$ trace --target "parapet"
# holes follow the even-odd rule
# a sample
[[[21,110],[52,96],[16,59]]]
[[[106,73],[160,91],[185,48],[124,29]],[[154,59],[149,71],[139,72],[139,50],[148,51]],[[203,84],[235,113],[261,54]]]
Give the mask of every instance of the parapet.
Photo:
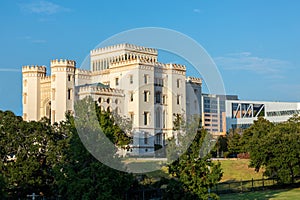
[[[201,78],[193,77],[189,77],[191,76],[187,77],[186,81],[189,82],[197,84],[202,84],[202,79]]]
[[[106,53],[121,50],[125,50],[142,52],[143,53],[157,55],[158,53],[157,49],[153,48],[149,48],[141,46],[134,45],[132,44],[125,43],[123,44],[118,44],[101,48],[98,48],[90,51],[91,55]]]
[[[169,63],[171,64],[167,64],[167,65],[169,68],[181,71],[186,71],[186,66],[185,65],[177,64]]]
[[[92,71],[88,70],[82,69],[77,68],[75,71],[76,76],[77,74],[80,75],[92,75]]]
[[[126,65],[133,64],[141,64],[150,65],[158,68],[165,69],[169,69],[181,71],[186,71],[186,67],[185,65],[177,64],[170,63],[168,64],[163,63],[149,60],[148,59],[138,58],[134,58],[136,59],[132,59],[123,61],[113,62],[110,64],[110,68],[112,68]]]
[[[46,66],[32,65],[31,66],[29,65],[25,66],[23,66],[22,69],[22,73],[29,73],[27,72],[36,73],[41,73],[45,74],[46,72]]]
[[[106,95],[119,96],[124,94],[124,91],[120,89],[111,88],[107,88],[99,86],[80,86],[79,89],[79,95],[84,94],[86,93],[91,94]]]
[[[51,76],[45,76],[41,78],[41,83],[51,83]]]
[[[63,66],[74,67],[76,66],[76,62],[74,60],[60,59],[54,59],[56,60],[51,60],[51,67],[56,66]]]

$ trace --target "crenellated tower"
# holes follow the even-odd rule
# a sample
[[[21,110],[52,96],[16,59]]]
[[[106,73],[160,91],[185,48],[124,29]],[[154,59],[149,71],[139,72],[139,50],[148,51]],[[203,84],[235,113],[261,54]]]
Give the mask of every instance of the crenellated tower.
[[[45,78],[46,76],[46,67],[44,66],[40,66],[34,65],[36,66],[23,66],[22,69],[23,88],[22,89],[23,93],[22,94],[23,100],[22,105],[23,103],[23,119],[28,121],[33,120],[39,120],[41,117],[40,106],[41,108],[41,80]]]
[[[76,62],[72,60],[67,60],[59,59],[61,60],[56,59],[51,61],[51,123],[55,122],[60,121],[65,119],[65,112],[73,112],[73,106],[75,86],[75,76]]]

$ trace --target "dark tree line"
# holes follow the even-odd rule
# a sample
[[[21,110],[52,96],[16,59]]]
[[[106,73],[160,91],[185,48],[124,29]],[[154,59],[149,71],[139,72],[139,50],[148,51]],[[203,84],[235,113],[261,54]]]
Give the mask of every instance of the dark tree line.
[[[233,154],[237,154],[246,153],[250,155],[250,165],[248,166],[255,168],[255,171],[264,170],[264,176],[275,178],[281,183],[293,183],[296,176],[300,176],[300,116],[295,116],[284,122],[275,124],[261,117],[256,120],[252,126],[247,129],[243,130],[238,129],[230,132],[228,136],[228,151]]]
[[[105,143],[101,142],[103,138],[97,134],[96,127],[100,125],[103,133],[113,145],[108,154],[100,156],[108,159],[118,151],[114,146],[124,147],[131,141],[130,131],[131,125],[127,119],[123,119],[108,112],[103,112],[91,98],[86,98],[75,105],[77,113],[83,116],[75,118],[68,114],[64,122],[51,124],[49,120],[45,118],[37,122],[33,121],[29,122],[23,121],[21,117],[16,116],[10,111],[0,112],[0,200],[8,197],[15,199],[23,199],[29,194],[35,193],[41,196],[50,197],[59,197],[63,199],[125,199],[126,195],[142,188],[159,188],[166,185],[163,195],[164,199],[202,199],[211,198],[218,199],[217,195],[210,193],[210,188],[220,180],[222,175],[220,164],[210,162],[210,154],[206,144],[208,133],[204,130],[199,128],[197,121],[185,122],[177,117],[174,123],[174,131],[178,131],[177,139],[173,138],[168,143],[168,157],[176,156],[179,152],[181,155],[168,165],[170,177],[169,179],[162,179],[153,185],[141,185],[140,179],[141,175],[135,175],[113,169],[99,162],[82,143],[81,137],[89,137],[105,147]],[[113,159],[115,163],[126,168],[119,159]],[[98,120],[95,124],[91,119],[91,126],[86,121],[94,117]],[[85,112],[95,108],[95,115]]]
[[[33,121],[29,122],[23,121],[21,117],[15,116],[12,112],[8,111],[4,112],[0,111],[0,198],[10,197],[16,199],[25,197],[29,194],[35,193],[42,196],[59,196],[63,199],[122,199],[127,191],[131,186],[134,180],[132,175],[127,173],[115,170],[108,167],[97,160],[90,154],[82,144],[74,125],[74,118],[67,114],[67,121],[51,125],[49,119],[43,119],[37,122]],[[105,132],[114,144],[127,144],[130,140],[115,123],[110,113],[102,112],[96,107],[97,115],[99,119],[99,123],[106,129]]]

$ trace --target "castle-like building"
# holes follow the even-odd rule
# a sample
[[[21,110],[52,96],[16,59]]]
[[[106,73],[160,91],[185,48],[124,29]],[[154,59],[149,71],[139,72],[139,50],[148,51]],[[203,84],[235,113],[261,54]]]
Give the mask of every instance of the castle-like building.
[[[181,114],[184,118],[196,114],[200,116],[201,110],[201,90],[202,81],[200,78],[186,77],[186,67],[183,65],[168,63],[168,64],[158,62],[158,52],[156,49],[143,47],[130,44],[119,44],[117,45],[95,49],[90,52],[90,70],[84,70],[76,67],[76,62],[71,60],[52,60],[50,64],[51,75],[47,76],[45,66],[23,66],[22,70],[23,80],[23,118],[28,121],[33,120],[39,120],[44,117],[50,118],[52,123],[60,121],[65,119],[65,112],[74,112],[74,101],[82,99],[87,96],[91,96],[98,104],[102,110],[106,110],[113,111],[120,115],[131,119],[133,123],[134,138],[131,150],[133,154],[153,154],[154,150],[154,144],[165,145],[165,139],[173,135],[173,122],[176,114]]]
[[[28,121],[39,120],[44,117],[50,118],[52,123],[64,120],[66,112],[74,113],[74,101],[90,96],[96,101],[102,110],[114,112],[123,117],[130,118],[132,122],[133,141],[129,153],[133,155],[153,155],[155,144],[165,146],[165,140],[173,135],[173,124],[176,114],[180,114],[185,120],[194,115],[201,116],[202,127],[214,135],[224,135],[230,129],[249,127],[261,115],[272,122],[276,123],[285,121],[294,115],[300,113],[300,102],[259,102],[238,100],[238,96],[230,95],[202,94],[202,79],[186,76],[186,69],[184,65],[158,62],[158,53],[156,49],[128,44],[120,44],[112,46],[95,49],[90,52],[90,70],[84,70],[76,67],[75,61],[69,60],[52,60],[50,64],[51,75],[47,75],[45,66],[23,66],[22,70],[23,80],[23,119]]]

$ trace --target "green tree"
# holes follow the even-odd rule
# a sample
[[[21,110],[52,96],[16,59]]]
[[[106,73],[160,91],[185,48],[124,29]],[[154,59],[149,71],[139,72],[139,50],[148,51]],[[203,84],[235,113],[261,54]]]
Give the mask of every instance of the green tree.
[[[103,150],[106,155],[102,155],[106,160],[111,159],[110,162],[119,162],[120,167],[122,165],[121,161],[116,158],[112,159],[116,152],[117,148],[113,148],[103,149],[107,144],[103,137],[98,133],[100,124],[102,132],[110,139],[109,141],[116,145],[126,145],[130,140],[115,122],[110,113],[101,112],[99,108],[89,97],[75,104],[76,110],[76,123],[73,117],[69,116],[66,123],[65,122],[63,130],[68,130],[67,133],[68,137],[66,147],[63,151],[63,158],[57,166],[55,166],[56,178],[59,192],[64,199],[120,199],[124,198],[126,192],[130,187],[133,181],[133,175],[113,169],[98,161],[89,151],[95,151],[92,141],[98,145],[98,149]],[[81,141],[82,137],[86,137],[88,143],[90,142],[91,147],[86,148]],[[88,113],[90,109],[95,109],[95,113]],[[93,121],[95,116],[97,118],[97,122]]]
[[[218,137],[217,141],[213,149],[213,156],[218,157],[218,158],[224,156],[224,152],[228,152],[228,138],[225,134],[225,136],[221,135],[223,136]]]
[[[264,175],[277,178],[279,182],[284,183],[294,183],[294,176],[300,175],[300,118],[297,116],[290,118],[287,122],[280,123],[275,125],[265,120],[260,119],[253,124],[247,131],[247,137],[253,135],[248,144],[247,147],[250,153],[250,166],[255,168],[256,171],[259,171],[263,166],[265,169]]]
[[[241,139],[242,131],[241,129],[236,129],[232,130],[232,128],[227,136],[228,146],[228,150],[229,154],[237,154],[242,152],[242,143]]]
[[[175,190],[179,192],[176,193],[177,197],[181,194],[180,199],[205,199],[209,198],[218,199],[218,196],[216,194],[210,193],[210,189],[221,179],[222,173],[220,163],[216,164],[210,161],[210,155],[209,153],[212,147],[210,145],[211,140],[211,136],[203,129],[199,129],[199,122],[196,118],[187,122],[185,126],[175,126],[174,131],[180,131],[180,134],[177,135],[177,143],[175,143],[175,137],[172,141],[175,146],[179,146],[180,151],[185,149],[181,146],[187,147],[185,152],[184,150],[178,159],[168,165],[169,169],[169,173],[174,177],[171,181],[167,188],[167,196],[166,198],[170,199],[175,198],[173,192],[171,192]],[[176,130],[181,127],[186,127],[186,130]],[[175,122],[179,122],[183,120],[175,118]]]
[[[81,142],[74,123],[74,118],[67,114],[67,121],[51,125],[49,119],[43,119],[38,122],[33,121],[29,122],[24,121],[19,117],[8,111],[4,112],[0,111],[0,195],[2,199],[3,194],[2,190],[7,191],[9,197],[16,199],[23,198],[28,194],[42,194],[48,197],[53,196],[60,193],[64,199],[121,199],[131,185],[133,179],[132,175],[112,169],[101,163],[91,155]],[[103,112],[99,112],[100,108],[96,107],[96,116],[97,124],[101,124],[104,134],[109,138],[112,143],[113,148],[105,149],[111,151],[104,155],[108,159],[115,155],[118,146],[127,145],[131,138],[124,132],[119,127],[110,113]],[[102,141],[103,137],[95,138],[97,129],[93,130],[93,126],[84,125],[84,121],[82,119],[82,128],[87,132],[80,132],[94,140],[98,140]],[[113,162],[117,162],[122,165],[119,159],[114,159]],[[82,112],[87,112],[83,108]],[[125,124],[126,120],[121,122]]]
[[[6,186],[5,181],[2,175],[0,173],[0,199],[4,199],[6,196],[5,188]]]
[[[261,153],[258,151],[260,151],[257,145],[261,144],[260,140],[267,136],[270,131],[274,128],[274,124],[267,120],[262,117],[258,117],[258,119],[254,121],[253,125],[252,125],[247,129],[243,131],[242,138],[241,137],[242,152],[252,152],[252,154],[259,153]]]
[[[15,116],[11,111],[0,112],[0,130],[1,134],[0,138],[1,154],[1,158],[0,169],[2,174],[6,181],[6,189],[9,195],[16,198],[22,196],[33,193],[40,193],[46,195],[51,195],[51,185],[53,182],[53,177],[51,173],[51,166],[47,161],[47,157],[46,152],[48,151],[51,132],[51,126],[48,120],[45,119],[39,122],[24,122],[21,117]]]

